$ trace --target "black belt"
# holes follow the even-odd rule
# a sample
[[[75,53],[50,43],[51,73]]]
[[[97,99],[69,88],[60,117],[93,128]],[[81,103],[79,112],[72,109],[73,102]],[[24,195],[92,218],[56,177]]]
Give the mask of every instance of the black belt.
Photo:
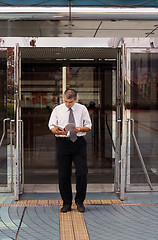
[[[70,140],[70,137],[55,137],[58,139],[66,140]],[[83,136],[77,136],[77,140],[79,138],[83,138]]]

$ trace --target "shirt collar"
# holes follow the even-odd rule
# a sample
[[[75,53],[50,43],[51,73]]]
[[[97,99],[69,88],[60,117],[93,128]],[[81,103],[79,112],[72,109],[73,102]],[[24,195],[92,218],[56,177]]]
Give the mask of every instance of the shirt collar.
[[[76,108],[76,101],[73,106],[71,108],[74,112]]]
[[[73,106],[71,108],[74,112],[76,108],[76,101]],[[66,111],[69,111],[69,107],[68,109],[66,106],[65,104]]]

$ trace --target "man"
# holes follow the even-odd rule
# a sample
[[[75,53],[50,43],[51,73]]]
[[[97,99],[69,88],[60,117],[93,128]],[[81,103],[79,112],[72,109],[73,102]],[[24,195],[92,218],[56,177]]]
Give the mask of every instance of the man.
[[[63,207],[61,208],[61,212],[66,212],[71,211],[72,199],[71,177],[72,167],[72,161],[74,162],[76,178],[76,190],[75,201],[77,208],[79,212],[84,212],[85,208],[83,204],[86,196],[87,180],[87,175],[88,171],[87,166],[87,156],[86,141],[83,136],[91,129],[91,122],[89,114],[87,108],[83,105],[76,103],[77,97],[77,92],[72,89],[67,89],[64,94],[64,103],[60,105],[56,106],[52,112],[49,122],[49,127],[51,131],[55,134],[56,138],[56,147],[58,167],[59,179],[59,188],[60,192],[63,202]],[[57,125],[63,128],[69,123],[75,124],[76,125],[68,132],[64,129],[59,128],[53,125]]]

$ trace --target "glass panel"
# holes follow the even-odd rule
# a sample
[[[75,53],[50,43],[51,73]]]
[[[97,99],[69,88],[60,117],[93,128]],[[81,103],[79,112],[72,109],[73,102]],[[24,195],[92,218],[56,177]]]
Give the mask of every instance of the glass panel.
[[[7,57],[6,59],[7,55],[6,50],[5,52],[1,52],[0,50],[0,141],[3,133],[3,121],[6,117],[7,119]],[[3,185],[4,185],[6,186],[7,182],[7,135],[5,135],[4,139],[0,148],[0,186]],[[7,131],[7,126],[6,129]]]
[[[135,134],[138,141],[143,158],[150,178],[153,183],[158,182],[158,145],[158,70],[157,66],[158,58],[158,53],[132,53],[131,56],[131,103],[129,104],[131,111],[131,116],[135,121]],[[131,153],[131,183],[135,182],[142,183],[146,182],[145,178],[136,150],[135,146],[131,138],[131,145],[130,149]]]
[[[21,102],[22,118],[24,122],[24,138],[25,180],[25,184],[42,183],[58,183],[56,159],[55,138],[48,128],[48,120],[54,106],[61,103],[62,89],[62,66],[44,60],[38,61],[33,61],[25,59],[22,59],[22,69]],[[90,113],[92,119],[93,125],[92,131],[88,133],[86,137],[88,144],[88,158],[89,176],[89,182],[93,183],[94,182],[113,183],[113,173],[112,164],[114,159],[113,154],[111,137],[113,121],[115,121],[116,109],[116,87],[116,63],[108,62],[110,63],[98,64],[74,64],[67,68],[67,86],[76,89],[78,92],[78,101],[86,105]]]
[[[62,69],[61,65],[56,65],[50,62],[46,61],[34,61],[32,62],[26,59],[22,59],[22,71],[21,102],[22,118],[24,122],[24,157],[25,163],[24,167],[25,171],[25,183],[56,183],[57,181],[56,173],[55,169],[57,168],[56,164],[55,149],[55,138],[53,134],[49,131],[48,126],[48,121],[52,110],[55,105],[59,104],[60,100],[60,96],[62,92]]]
[[[88,109],[92,120],[92,130],[86,136],[87,143],[88,149],[87,153],[88,153],[89,182],[93,183],[94,182],[113,183],[113,177],[112,162],[113,164],[112,143],[111,137],[112,131],[112,122],[114,119],[116,108],[115,101],[116,97],[115,92],[116,88],[112,86],[116,86],[116,76],[115,61],[114,63],[94,64],[78,64],[71,64],[70,69],[68,81],[70,88],[76,89],[78,93],[78,102],[85,105]]]

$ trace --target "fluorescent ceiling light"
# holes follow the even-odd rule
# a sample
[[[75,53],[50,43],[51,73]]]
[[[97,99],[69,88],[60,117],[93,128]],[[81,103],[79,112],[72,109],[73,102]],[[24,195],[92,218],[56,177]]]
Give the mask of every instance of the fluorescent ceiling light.
[[[127,13],[133,14],[137,14],[141,13],[145,14],[158,13],[158,8],[118,8],[100,7],[71,7],[71,13],[87,13],[91,14],[98,13],[113,14],[111,13],[118,14],[129,14]],[[14,13],[12,14],[19,13],[29,13],[27,14],[34,13],[67,13],[68,15],[69,11],[69,7],[0,7],[0,10],[1,14],[10,13]]]

